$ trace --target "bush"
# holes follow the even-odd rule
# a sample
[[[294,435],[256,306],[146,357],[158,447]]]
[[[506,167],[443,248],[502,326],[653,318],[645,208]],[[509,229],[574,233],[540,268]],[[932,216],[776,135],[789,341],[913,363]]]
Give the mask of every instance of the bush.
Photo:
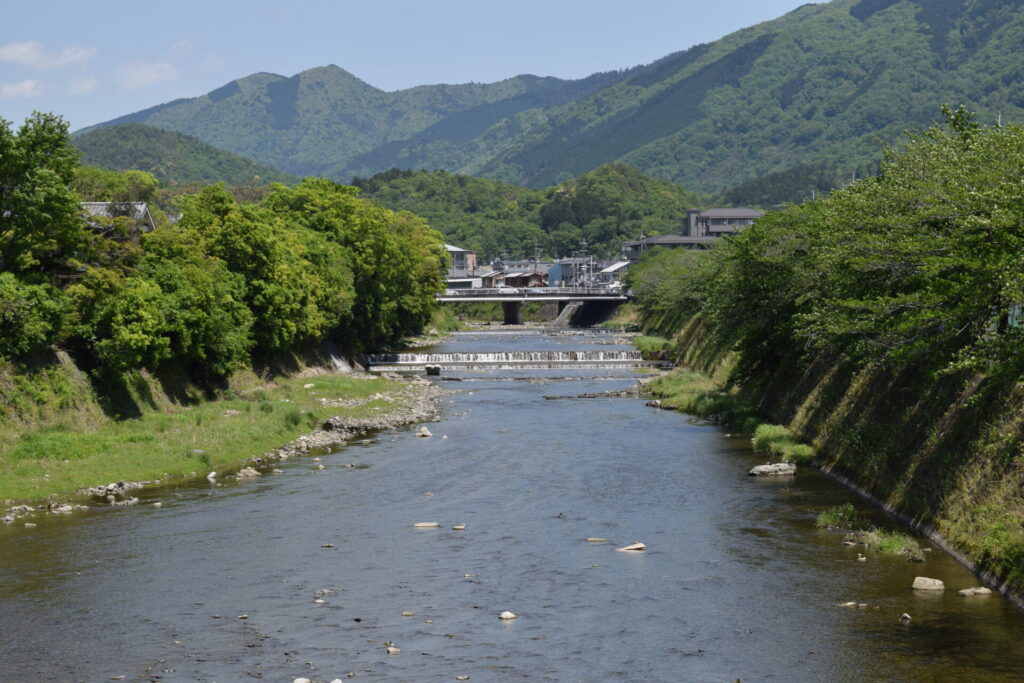
[[[48,285],[31,285],[20,282],[12,273],[0,273],[0,356],[15,357],[37,351],[57,341],[60,333],[62,320],[67,308],[65,299],[59,291]]]
[[[773,452],[773,445],[787,443],[791,444],[795,443],[795,439],[789,429],[781,425],[760,424],[756,429],[752,440],[754,449],[759,452]]]
[[[861,523],[861,519],[851,502],[840,506],[835,506],[826,511],[819,514],[816,524],[819,528],[824,528],[835,529],[839,528],[846,529],[856,529],[860,527]]]

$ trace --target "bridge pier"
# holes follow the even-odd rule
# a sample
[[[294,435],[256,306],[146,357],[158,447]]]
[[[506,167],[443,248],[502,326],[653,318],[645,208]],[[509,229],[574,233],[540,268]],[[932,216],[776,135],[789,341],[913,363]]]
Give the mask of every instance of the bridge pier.
[[[502,301],[502,306],[504,317],[504,325],[523,325],[522,302],[518,301]]]

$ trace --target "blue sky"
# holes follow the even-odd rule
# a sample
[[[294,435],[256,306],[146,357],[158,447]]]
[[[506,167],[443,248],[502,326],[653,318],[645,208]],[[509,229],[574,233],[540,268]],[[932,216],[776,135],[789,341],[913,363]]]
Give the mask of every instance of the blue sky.
[[[523,73],[570,78],[648,63],[666,55],[776,17],[807,3],[800,0],[525,0],[498,3],[487,0],[292,0],[200,1],[153,2],[149,0],[6,0],[0,14],[0,117],[19,124],[35,109],[61,114],[76,129],[174,99],[201,95],[234,79],[264,70],[288,76],[313,67],[334,63],[372,85],[389,91],[427,84],[495,81]]]

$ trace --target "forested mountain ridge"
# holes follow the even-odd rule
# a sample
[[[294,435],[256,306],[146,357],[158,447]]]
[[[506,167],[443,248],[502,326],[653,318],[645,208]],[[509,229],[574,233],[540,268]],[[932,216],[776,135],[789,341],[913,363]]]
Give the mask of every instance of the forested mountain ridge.
[[[384,93],[335,66],[311,69],[289,78],[272,74],[254,74],[196,98],[168,103],[111,122],[135,121],[190,134],[215,145],[294,174],[322,174],[343,181],[392,168],[437,168],[541,188],[558,183],[611,162],[626,162],[655,177],[677,181],[702,193],[718,192],[772,173],[799,181],[800,169],[829,167],[830,177],[844,178],[874,169],[882,146],[899,140],[905,130],[920,130],[939,119],[940,104],[964,104],[984,121],[1024,121],[1024,18],[1019,0],[835,0],[803,6],[781,17],[671,55],[646,66],[572,81],[523,75],[493,84],[435,85]],[[798,182],[790,194],[796,200],[801,190]]]
[[[115,171],[138,170],[150,172],[165,186],[193,183],[209,184],[223,181],[229,185],[262,185],[273,182],[296,183],[298,178],[203,142],[194,137],[171,131],[135,123],[129,123],[100,128],[75,137],[72,142],[80,155],[81,163]]]
[[[409,156],[392,143],[410,138],[412,145],[430,145],[430,153],[413,157],[431,168],[446,165],[433,161],[433,155],[452,160],[452,165],[468,162],[467,154],[457,148],[480,133],[525,110],[557,106],[589,94],[625,75],[621,72],[598,74],[574,81],[523,75],[490,84],[429,85],[389,93],[374,87],[335,65],[313,68],[288,78],[263,72],[237,80],[200,97],[178,100],[118,118],[78,133],[120,123],[141,123],[192,135],[208,143],[296,175],[321,175],[346,181],[356,174],[377,172],[394,166],[393,156]]]

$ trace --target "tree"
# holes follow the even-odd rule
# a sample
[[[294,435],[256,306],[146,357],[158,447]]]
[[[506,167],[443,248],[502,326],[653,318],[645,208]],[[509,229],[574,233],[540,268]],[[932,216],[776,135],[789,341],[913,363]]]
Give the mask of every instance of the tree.
[[[77,270],[87,239],[84,223],[79,214],[78,200],[70,189],[77,162],[77,153],[71,145],[67,123],[58,116],[35,112],[16,133],[11,132],[9,123],[0,118],[0,269],[42,281]]]

